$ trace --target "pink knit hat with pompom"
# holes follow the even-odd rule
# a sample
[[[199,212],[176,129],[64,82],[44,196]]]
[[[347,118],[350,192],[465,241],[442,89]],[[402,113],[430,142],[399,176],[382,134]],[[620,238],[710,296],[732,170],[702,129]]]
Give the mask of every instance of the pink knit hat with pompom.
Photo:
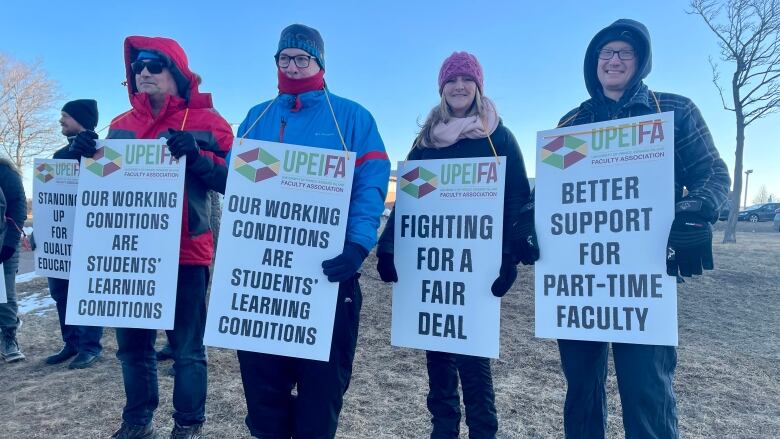
[[[479,62],[475,56],[466,52],[455,52],[444,60],[439,73],[438,82],[440,96],[442,92],[444,84],[456,76],[465,76],[474,80],[480,92],[483,93],[483,71]]]

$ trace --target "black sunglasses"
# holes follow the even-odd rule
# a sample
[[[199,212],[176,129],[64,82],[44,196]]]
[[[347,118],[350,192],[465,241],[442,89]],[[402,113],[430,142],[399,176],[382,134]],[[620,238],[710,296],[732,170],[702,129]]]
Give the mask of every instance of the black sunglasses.
[[[131,63],[131,68],[134,74],[138,75],[146,68],[150,74],[160,74],[167,65],[165,62],[157,60],[139,60]]]

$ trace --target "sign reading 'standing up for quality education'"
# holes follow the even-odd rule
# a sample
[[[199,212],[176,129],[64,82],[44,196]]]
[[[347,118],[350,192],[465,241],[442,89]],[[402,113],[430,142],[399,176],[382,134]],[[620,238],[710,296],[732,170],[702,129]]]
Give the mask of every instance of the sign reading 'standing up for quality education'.
[[[394,259],[399,281],[393,285],[391,342],[398,346],[495,358],[499,356],[500,320],[500,300],[491,294],[491,285],[498,275],[501,262],[505,176],[505,157],[481,157],[464,159],[405,161],[398,164],[398,183],[394,228]]]
[[[216,260],[204,340],[206,345],[325,361],[329,360],[339,283],[329,282],[322,272],[321,262],[341,254],[345,239],[355,162],[354,152],[347,155],[343,151],[245,139],[234,142],[231,154]]]
[[[73,253],[67,305],[67,324],[150,329],[173,329],[176,298],[185,170],[185,157],[177,162],[170,154],[164,140],[123,139],[119,140],[98,140],[98,152],[91,158],[82,158],[79,176]]]
[[[542,258],[535,264],[535,324],[537,337],[677,346],[678,341],[676,279],[666,274],[666,244],[674,213],[674,113],[668,112],[544,131],[537,134],[536,199],[536,226]]]
[[[53,278],[68,279],[70,270],[74,220],[79,172],[79,162],[75,160],[51,159],[35,159],[34,164],[33,191],[33,203],[32,207],[36,230],[35,237],[36,245],[34,262],[36,274]]]

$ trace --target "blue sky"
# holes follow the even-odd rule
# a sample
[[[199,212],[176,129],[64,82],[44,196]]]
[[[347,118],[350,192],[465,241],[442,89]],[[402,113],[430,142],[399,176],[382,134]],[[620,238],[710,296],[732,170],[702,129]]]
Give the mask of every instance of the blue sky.
[[[653,43],[653,70],[646,80],[651,89],[682,94],[693,99],[702,111],[721,154],[733,173],[735,134],[733,113],[724,110],[711,78],[708,56],[719,55],[715,38],[699,17],[686,14],[687,1],[677,0],[646,2],[601,0],[585,1],[388,1],[272,2],[224,0],[220,1],[148,2],[6,0],[3,7],[5,20],[0,28],[0,51],[24,61],[41,60],[52,78],[57,81],[66,100],[89,97],[99,100],[100,127],[107,125],[111,118],[129,108],[126,90],[120,83],[124,78],[122,43],[127,35],[167,36],[178,40],[188,54],[191,68],[203,77],[202,91],[212,92],[217,110],[231,123],[240,123],[251,106],[273,97],[277,90],[273,58],[281,29],[296,21],[319,29],[325,41],[326,79],[333,93],[355,100],[373,112],[390,157],[395,162],[406,154],[424,116],[438,101],[437,76],[442,60],[455,50],[466,50],[478,56],[485,72],[485,93],[495,101],[501,116],[520,142],[529,173],[533,177],[535,131],[553,128],[562,115],[588,97],[583,81],[582,60],[587,43],[598,30],[619,18],[632,18],[647,24]],[[749,182],[748,205],[761,185],[780,197],[780,153],[771,126],[778,126],[779,114],[754,123],[747,131],[745,168],[754,170]],[[732,66],[722,63],[722,76],[729,78]]]

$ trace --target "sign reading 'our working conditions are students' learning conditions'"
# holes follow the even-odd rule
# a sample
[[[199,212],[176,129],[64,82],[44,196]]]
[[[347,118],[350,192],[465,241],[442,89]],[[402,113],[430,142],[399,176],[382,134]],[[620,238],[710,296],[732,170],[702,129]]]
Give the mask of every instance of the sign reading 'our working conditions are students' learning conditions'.
[[[185,157],[177,162],[171,155],[164,140],[119,139],[113,140],[99,140],[97,153],[91,158],[82,158],[78,185],[74,240],[67,308],[66,324],[132,328],[173,329],[177,286],[185,165]]]
[[[666,274],[666,244],[674,213],[674,113],[668,112],[544,131],[537,133],[536,187],[536,227],[541,253],[535,272],[535,326],[537,337],[661,345],[678,345],[676,279]]]
[[[500,299],[491,294],[491,285],[498,275],[501,262],[505,174],[505,156],[440,160],[403,161],[398,164],[398,184],[394,225],[394,260],[399,280],[393,285],[391,341],[392,345],[494,358],[499,356],[500,320]]]
[[[35,236],[36,248],[34,254],[35,274],[54,278],[69,279],[74,220],[79,172],[79,162],[75,160],[55,159],[35,159],[34,165],[32,211],[35,222]]]
[[[204,341],[206,345],[325,361],[329,360],[339,283],[329,282],[322,272],[321,263],[342,253],[345,238],[356,155],[334,150],[245,139],[233,142],[213,281]]]

